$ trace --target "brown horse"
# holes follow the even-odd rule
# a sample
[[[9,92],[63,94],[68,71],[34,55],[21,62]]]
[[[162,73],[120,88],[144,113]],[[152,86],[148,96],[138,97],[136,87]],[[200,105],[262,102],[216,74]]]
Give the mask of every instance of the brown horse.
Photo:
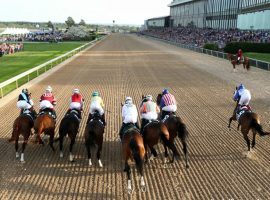
[[[55,140],[58,141],[59,139],[60,157],[61,159],[63,156],[63,141],[65,136],[68,135],[70,139],[70,143],[69,152],[70,152],[69,157],[70,162],[72,162],[74,161],[74,157],[72,153],[73,145],[74,147],[76,137],[79,129],[81,112],[75,109],[74,109],[65,115],[65,116],[61,121],[59,129],[59,138]]]
[[[143,139],[139,131],[134,124],[127,124],[123,131],[122,144],[122,149],[123,155],[125,162],[125,166],[124,170],[127,174],[128,180],[128,192],[130,195],[133,191],[131,183],[131,171],[130,166],[128,162],[131,159],[135,160],[136,167],[141,177],[140,178],[141,183],[140,184],[142,192],[146,190],[145,183],[143,175],[143,166],[145,155],[145,151]]]
[[[88,155],[89,165],[90,167],[92,165],[91,156],[91,146],[93,146],[96,144],[98,147],[97,153],[97,157],[99,164],[100,167],[103,167],[103,165],[100,158],[102,149],[103,141],[103,136],[105,127],[102,121],[102,116],[99,115],[98,111],[96,111],[93,115],[93,117],[86,126],[84,135],[85,137],[85,144],[87,151]]]
[[[169,133],[167,128],[165,124],[157,120],[151,121],[144,119],[142,119],[142,123],[141,124],[142,126],[145,125],[142,129],[141,131],[143,136],[144,144],[146,152],[145,158],[147,163],[148,159],[148,146],[150,150],[152,155],[155,157],[157,156],[157,153],[154,147],[156,145],[160,142],[158,141],[162,141],[163,145],[169,147],[172,151],[177,153],[177,151],[173,143],[170,143],[169,137]],[[146,98],[143,94],[142,97],[142,102],[141,106],[145,101],[146,103]]]
[[[169,116],[164,122],[168,130],[170,135],[169,137],[170,145],[171,143],[174,150],[173,155],[171,162],[173,162],[175,157],[179,157],[180,155],[175,147],[174,140],[177,135],[180,139],[183,147],[183,151],[185,156],[185,160],[186,168],[189,168],[188,161],[188,151],[187,142],[189,133],[188,132],[186,128],[186,126],[183,122],[181,118],[172,113],[171,112]],[[160,105],[162,96],[162,94],[158,94],[157,99],[157,104]],[[167,148],[164,144],[165,152],[165,157],[168,157],[168,153]]]
[[[260,136],[265,136],[270,134],[269,132],[265,132],[260,124],[260,120],[259,115],[251,111],[244,111],[243,114],[241,114],[238,120],[238,125],[237,130],[239,130],[240,125],[241,127],[241,131],[246,142],[248,147],[248,153],[250,152],[250,140],[248,136],[250,130],[252,130],[253,134],[252,146],[251,147],[254,148],[255,146],[255,141],[256,135],[258,132]],[[229,120],[228,128],[230,128],[230,125],[233,120],[237,121],[236,113],[238,105],[238,102],[234,111],[233,115]]]
[[[248,57],[244,57],[243,55],[243,60],[241,60],[238,64],[237,60],[237,56],[229,53],[227,54],[229,61],[230,59],[232,66],[233,64],[233,68],[234,72],[236,70],[235,67],[237,65],[243,64],[243,68],[247,70],[251,69],[250,68],[249,58]]]
[[[55,151],[55,149],[53,145],[55,133],[55,125],[56,123],[52,116],[46,111],[39,114],[37,118],[34,123],[34,126],[35,132],[37,135],[38,140],[39,144],[44,144],[44,143],[41,138],[41,134],[44,133],[45,135],[49,135],[50,139],[49,140],[49,144],[53,151]]]
[[[16,118],[13,124],[13,130],[11,138],[10,137],[9,142],[15,141],[16,158],[19,158],[18,147],[19,136],[21,135],[24,137],[24,141],[23,142],[21,156],[20,160],[21,162],[25,162],[24,157],[24,151],[26,147],[28,140],[31,134],[31,129],[32,129],[34,125],[34,121],[36,117],[36,111],[33,109],[30,110],[24,110],[21,115]]]

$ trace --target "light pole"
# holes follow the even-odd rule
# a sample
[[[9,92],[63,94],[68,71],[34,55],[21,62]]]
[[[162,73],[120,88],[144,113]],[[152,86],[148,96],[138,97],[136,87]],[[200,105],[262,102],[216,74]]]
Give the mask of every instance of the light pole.
[[[115,29],[115,20],[113,20],[113,32],[115,33],[116,32]]]

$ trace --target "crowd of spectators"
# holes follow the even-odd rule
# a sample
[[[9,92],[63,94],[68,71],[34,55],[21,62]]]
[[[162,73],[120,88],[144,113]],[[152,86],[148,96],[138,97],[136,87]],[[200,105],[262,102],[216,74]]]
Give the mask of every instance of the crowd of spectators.
[[[3,43],[1,44],[0,42],[0,57],[2,57],[4,55],[16,53],[16,52],[24,50],[23,49],[23,43],[10,44],[8,43]]]
[[[143,34],[171,41],[178,43],[189,45],[197,47],[203,47],[207,43],[212,43],[217,44],[219,49],[223,49],[227,43],[234,42],[247,42],[266,43],[270,43],[270,31],[265,31],[257,30],[259,31],[251,30],[236,30],[238,29],[230,30],[221,30],[205,28],[198,28],[180,27],[175,28],[155,28],[142,31],[141,34]]]
[[[7,36],[0,36],[0,42],[18,42],[22,41],[37,42],[48,42],[55,41],[53,42],[62,41],[63,36],[61,35],[63,34],[55,33],[30,33],[32,34],[28,34],[16,36],[11,35]]]

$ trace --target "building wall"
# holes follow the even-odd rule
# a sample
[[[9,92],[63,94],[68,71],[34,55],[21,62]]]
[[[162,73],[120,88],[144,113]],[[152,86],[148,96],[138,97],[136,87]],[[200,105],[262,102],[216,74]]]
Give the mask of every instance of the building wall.
[[[255,29],[253,30],[262,29],[270,29],[270,10],[266,10],[264,11],[241,14],[238,17],[238,23],[237,28],[242,29]]]
[[[190,2],[190,1],[183,4],[177,5],[171,7],[170,12],[172,22],[171,23],[174,27],[181,26],[187,26],[188,24],[193,22],[193,24],[197,27],[204,27],[205,22],[204,18],[205,12],[205,0],[201,0],[203,1],[194,1]]]
[[[267,20],[263,21],[264,25],[263,26],[261,21],[256,27],[268,27],[268,22],[270,19],[267,22],[268,13],[263,14],[257,11],[270,10],[270,0],[175,0],[170,4],[171,26],[175,27],[180,26],[186,26],[192,22],[193,22],[196,27],[204,28],[206,27],[218,29],[226,29],[253,26],[255,27],[254,23],[257,23],[256,19],[262,18]],[[255,14],[246,14],[252,12]],[[242,26],[241,23],[245,23]],[[248,25],[249,21],[251,23]],[[254,19],[251,17],[255,17]]]
[[[163,19],[149,19],[147,23],[147,26],[150,27],[164,27],[165,25],[165,18],[161,18]]]

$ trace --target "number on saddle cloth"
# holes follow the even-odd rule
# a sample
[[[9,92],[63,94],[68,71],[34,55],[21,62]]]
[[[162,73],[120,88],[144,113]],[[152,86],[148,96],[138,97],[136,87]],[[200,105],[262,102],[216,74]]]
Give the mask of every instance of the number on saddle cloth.
[[[127,133],[132,130],[137,130],[139,133],[140,131],[136,126],[136,125],[132,123],[127,123],[129,124],[124,125],[122,133],[123,133],[123,136]]]
[[[239,123],[239,120],[241,116],[242,115],[246,112],[251,112],[251,110],[247,107],[246,106],[242,107],[239,111],[239,112],[236,113],[236,118]]]

